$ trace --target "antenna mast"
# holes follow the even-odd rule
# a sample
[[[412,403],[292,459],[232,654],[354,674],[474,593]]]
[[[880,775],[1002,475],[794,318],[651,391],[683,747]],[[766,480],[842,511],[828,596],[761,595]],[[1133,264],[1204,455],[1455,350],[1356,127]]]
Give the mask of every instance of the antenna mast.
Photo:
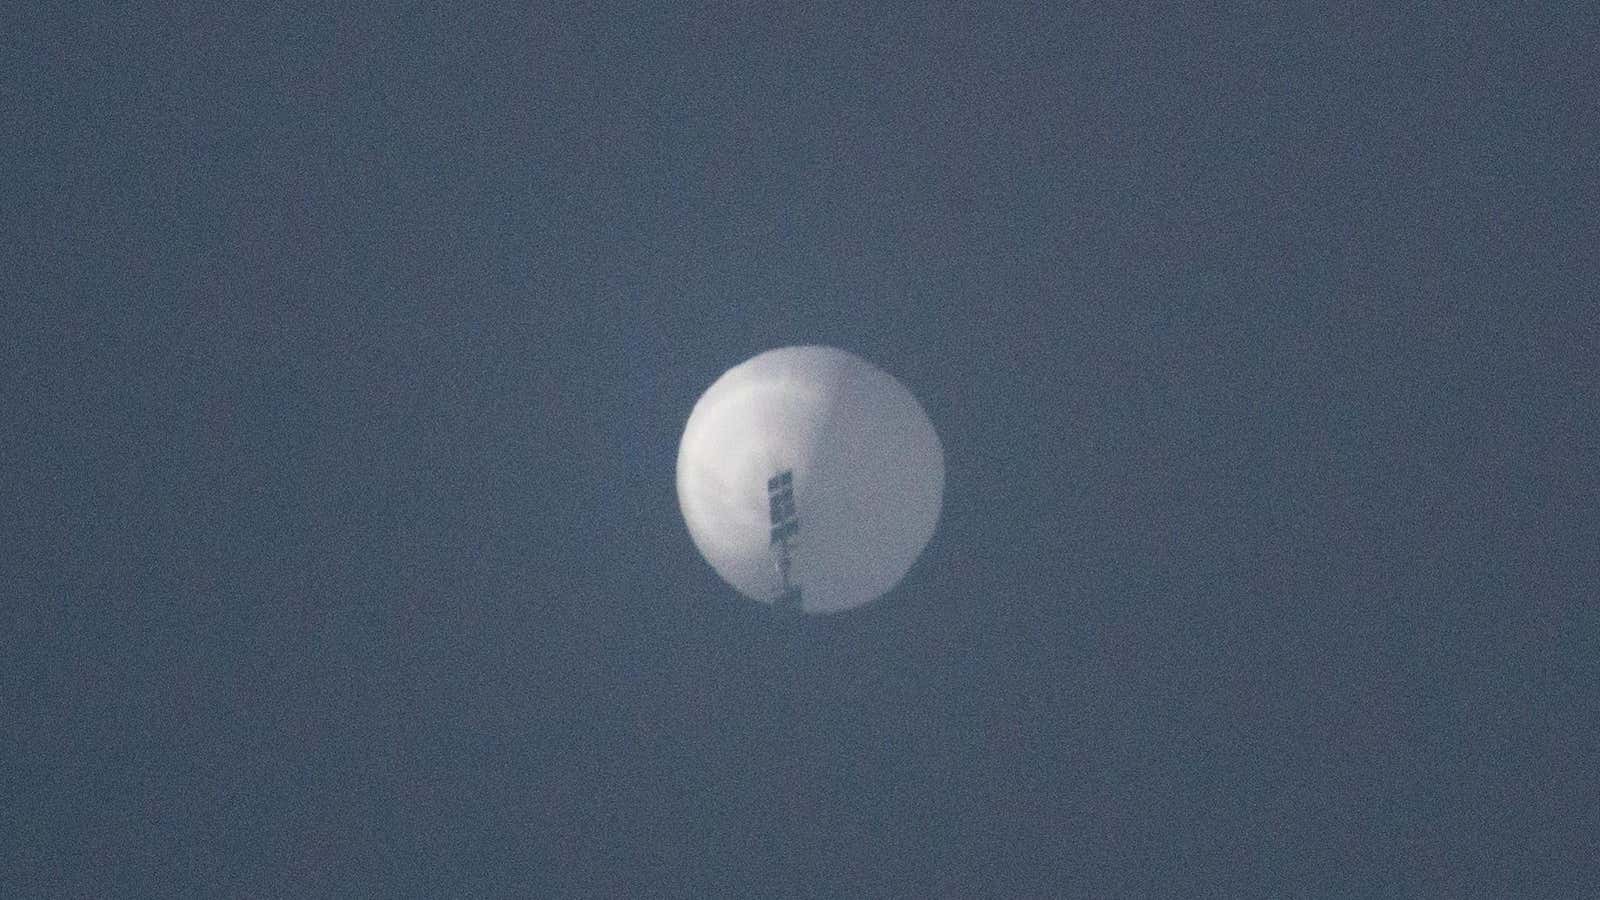
[[[799,525],[793,492],[792,470],[783,470],[767,480],[771,526],[770,543],[775,552],[775,566],[781,581],[781,593],[775,604],[780,610],[798,612],[803,610],[800,587],[791,581],[792,554],[799,530]]]

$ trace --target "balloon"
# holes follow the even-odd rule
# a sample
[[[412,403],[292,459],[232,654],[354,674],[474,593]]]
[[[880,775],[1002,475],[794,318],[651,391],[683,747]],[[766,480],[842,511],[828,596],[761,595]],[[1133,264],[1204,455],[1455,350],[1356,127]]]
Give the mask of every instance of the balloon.
[[[827,346],[800,346],[769,350],[727,371],[699,398],[685,426],[677,461],[677,491],[682,514],[696,547],[723,579],[748,598],[788,606],[796,599],[785,584],[798,587],[800,608],[807,613],[831,613],[860,606],[886,593],[900,581],[932,536],[939,516],[944,482],[943,450],[926,413],[901,382],[856,356]]]

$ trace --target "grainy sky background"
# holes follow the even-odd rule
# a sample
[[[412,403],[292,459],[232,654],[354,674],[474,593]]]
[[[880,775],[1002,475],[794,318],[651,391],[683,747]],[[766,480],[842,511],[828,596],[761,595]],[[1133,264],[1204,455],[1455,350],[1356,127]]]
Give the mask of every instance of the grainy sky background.
[[[0,40],[0,895],[17,896],[951,895],[956,896],[1595,896],[1600,836],[1600,411],[1597,401],[1600,15],[1578,3],[1451,13],[1104,5],[511,7],[181,12],[150,4],[7,10]],[[696,396],[726,367],[790,342],[835,344],[897,375],[923,400],[946,446],[949,485],[939,534],[900,590],[868,609],[795,627],[734,595],[697,556],[677,513],[672,472],[679,430]]]

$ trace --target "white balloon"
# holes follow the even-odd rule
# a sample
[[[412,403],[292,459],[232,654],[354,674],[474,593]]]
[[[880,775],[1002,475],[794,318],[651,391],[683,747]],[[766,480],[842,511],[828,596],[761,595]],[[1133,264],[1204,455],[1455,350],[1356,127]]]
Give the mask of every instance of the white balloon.
[[[899,381],[851,353],[827,347],[805,346],[769,350],[727,371],[699,398],[684,429],[677,461],[677,488],[681,512],[697,548],[723,579],[747,597],[770,603],[782,594],[783,580],[777,565],[780,550],[772,543],[767,480],[786,470],[793,472],[794,498],[800,529],[792,548],[792,582],[800,586],[806,613],[829,613],[857,607],[886,593],[902,579],[934,533],[942,503],[944,464],[941,444],[923,408]]]

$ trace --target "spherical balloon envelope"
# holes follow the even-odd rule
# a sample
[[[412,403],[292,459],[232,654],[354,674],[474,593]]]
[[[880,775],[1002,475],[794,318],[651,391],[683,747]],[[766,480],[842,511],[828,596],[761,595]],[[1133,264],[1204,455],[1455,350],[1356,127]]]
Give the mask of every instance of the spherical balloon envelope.
[[[800,605],[808,613],[836,612],[865,604],[895,587],[935,532],[945,479],[942,447],[922,407],[899,381],[856,356],[830,347],[784,347],[758,355],[726,372],[698,400],[685,427],[676,464],[680,509],[696,546],[722,578],[747,597],[770,603],[795,597],[785,586],[797,586]]]

